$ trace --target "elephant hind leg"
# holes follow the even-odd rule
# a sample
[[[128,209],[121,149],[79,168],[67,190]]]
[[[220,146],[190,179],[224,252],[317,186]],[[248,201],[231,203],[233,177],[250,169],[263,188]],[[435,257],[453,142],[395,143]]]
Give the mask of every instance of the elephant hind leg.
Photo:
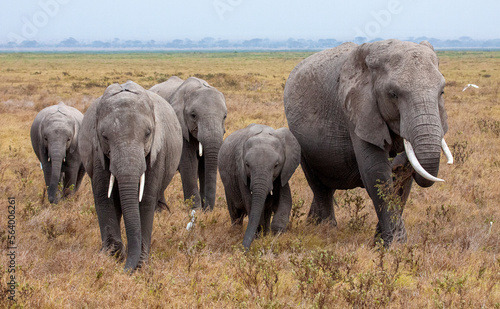
[[[333,205],[333,197],[335,190],[324,185],[320,181],[308,165],[305,159],[302,154],[301,161],[301,165],[305,175],[308,183],[312,190],[314,195],[313,199],[308,216],[308,220],[316,223],[320,223],[323,221],[329,221],[333,226],[337,226]]]

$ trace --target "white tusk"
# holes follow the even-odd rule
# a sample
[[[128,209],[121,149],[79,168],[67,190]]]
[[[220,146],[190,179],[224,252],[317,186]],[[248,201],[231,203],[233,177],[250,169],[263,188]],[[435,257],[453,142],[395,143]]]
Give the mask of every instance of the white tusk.
[[[66,162],[65,156],[63,159],[63,162]]]
[[[199,156],[201,157],[203,154],[203,147],[200,141],[199,146]]]
[[[449,148],[446,143],[444,137],[441,142],[441,146],[445,155],[448,160],[447,164],[453,164],[454,161],[453,156]]]
[[[252,194],[250,195],[253,195],[253,191],[249,192]]]
[[[412,166],[418,174],[425,178],[425,179],[436,182],[443,182],[444,180],[433,176],[431,175],[421,166],[416,157],[410,142],[405,139],[404,140],[404,145],[407,157],[410,162]]]
[[[271,197],[273,195],[273,191],[271,189],[270,193]]]
[[[143,201],[142,200],[144,190],[145,178],[145,173],[143,173],[140,179],[139,198],[139,202]]]
[[[48,162],[52,161],[51,160],[49,156],[48,158]]]
[[[110,198],[112,191],[115,180],[115,176],[112,174],[111,173],[110,179],[108,193],[108,198]]]
[[[42,162],[40,162],[40,168],[43,170]]]

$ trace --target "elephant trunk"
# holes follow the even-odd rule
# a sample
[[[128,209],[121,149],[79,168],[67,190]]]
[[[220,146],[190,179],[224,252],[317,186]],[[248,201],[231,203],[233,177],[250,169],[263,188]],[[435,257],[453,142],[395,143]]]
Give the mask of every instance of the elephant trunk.
[[[254,238],[261,220],[265,204],[266,198],[270,191],[268,190],[267,185],[259,184],[254,184],[252,192],[252,199],[250,212],[249,217],[248,225],[244,236],[243,243],[244,248],[248,250]]]
[[[48,153],[49,155],[48,159],[50,164],[51,173],[50,182],[48,188],[48,199],[50,203],[58,204],[58,200],[57,194],[59,183],[61,179],[61,175],[62,165],[66,154],[66,150],[64,146],[58,147],[51,147]]]
[[[213,210],[215,202],[216,189],[217,167],[218,157],[219,151],[223,140],[219,141],[207,143],[204,152],[205,176],[205,209]]]
[[[413,147],[416,158],[423,169],[433,177],[437,177],[439,169],[441,150],[441,145],[443,138],[443,132],[440,119],[438,115],[423,114],[415,118],[414,119],[412,128],[409,133],[410,138],[410,142]],[[440,179],[428,179],[432,177],[425,178],[422,174],[416,173],[414,178],[417,184],[422,187],[428,187],[433,185],[435,181],[440,181]]]
[[[124,220],[125,227],[128,246],[128,251],[125,266],[125,271],[134,271],[139,265],[141,258],[142,241],[141,230],[141,223],[139,205],[141,197],[140,188],[143,189],[144,174],[146,170],[146,162],[143,147],[132,147],[126,144],[121,144],[111,149],[110,164],[111,179],[115,178],[117,182],[121,208]],[[112,181],[109,182],[108,195],[112,194]]]
[[[142,244],[141,229],[141,224],[140,220],[138,192],[139,186],[139,176],[123,176],[117,176],[120,200],[124,221],[126,232],[128,247],[128,251],[125,266],[125,271],[132,271],[136,269],[140,261]]]
[[[203,192],[205,201],[203,205],[204,209],[208,209],[213,210],[215,202],[216,189],[217,169],[218,156],[223,140],[224,131],[221,125],[221,120],[217,117],[207,117],[205,122],[200,124],[198,138],[200,145],[199,154],[204,157],[204,161],[205,175]]]
[[[255,236],[262,217],[266,199],[269,194],[271,194],[273,187],[272,175],[263,175],[261,173],[257,175],[255,174],[251,174],[251,179],[250,190],[252,198],[248,225],[245,234],[243,242],[243,246],[248,249]]]

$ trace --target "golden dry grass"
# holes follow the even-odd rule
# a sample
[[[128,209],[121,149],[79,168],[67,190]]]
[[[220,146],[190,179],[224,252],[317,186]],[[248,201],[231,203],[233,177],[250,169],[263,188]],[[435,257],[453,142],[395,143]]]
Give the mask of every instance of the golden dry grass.
[[[75,196],[51,206],[45,195],[43,177],[29,139],[29,129],[36,113],[44,107],[63,101],[83,111],[111,83],[132,80],[147,88],[175,74],[183,78],[194,75],[205,79],[225,94],[229,111],[226,126],[228,134],[253,122],[265,124],[278,128],[286,125],[282,101],[283,86],[289,73],[308,53],[235,53],[41,54],[0,54],[0,237],[2,241],[0,307],[51,308],[162,308],[309,308],[313,307],[466,308],[500,308],[500,217],[499,212],[500,180],[500,52],[440,52],[441,69],[447,81],[446,100],[450,129],[446,137],[457,163],[447,167],[443,157],[440,175],[447,182],[425,189],[414,186],[404,214],[408,236],[407,244],[394,244],[388,251],[372,246],[376,217],[372,205],[362,189],[336,193],[338,227],[307,225],[304,219],[313,196],[299,167],[291,182],[295,202],[290,230],[279,236],[267,236],[254,241],[251,252],[245,255],[239,250],[244,230],[231,227],[222,187],[219,180],[215,211],[208,213],[198,213],[195,230],[187,231],[185,227],[189,220],[188,206],[183,203],[180,178],[177,174],[165,194],[172,211],[155,215],[150,261],[144,268],[131,275],[123,273],[123,264],[100,252],[100,235],[88,176]],[[7,197],[16,197],[16,238],[18,246],[16,261],[16,304],[7,300]],[[468,82],[480,85],[479,89],[461,90]]]

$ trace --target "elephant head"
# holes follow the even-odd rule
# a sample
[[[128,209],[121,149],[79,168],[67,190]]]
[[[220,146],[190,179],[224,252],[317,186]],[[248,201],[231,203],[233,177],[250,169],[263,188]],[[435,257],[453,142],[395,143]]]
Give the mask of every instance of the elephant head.
[[[417,183],[424,188],[430,186],[436,181],[443,181],[437,178],[441,148],[445,151],[450,163],[452,159],[443,137],[448,130],[447,119],[443,98],[445,81],[438,68],[438,58],[432,46],[426,41],[417,44],[392,40],[359,45],[349,56],[340,71],[339,94],[343,101],[345,113],[354,127],[355,134],[364,140],[386,150],[394,145],[399,145],[395,151],[403,151],[401,140],[393,140],[394,136],[403,137],[406,152],[411,163],[417,173],[414,177]]]
[[[163,149],[167,146],[168,121],[158,108],[158,104],[167,104],[164,100],[133,82],[129,81],[124,84],[111,84],[102,95],[88,110],[84,118],[85,136],[80,135],[81,144],[80,148],[86,169],[93,181],[93,187],[96,206],[105,200],[111,198],[119,202],[124,220],[128,245],[128,252],[125,269],[135,269],[141,259],[141,246],[145,246],[144,241],[141,237],[141,228],[145,229],[146,223],[141,221],[141,214],[149,205],[141,204],[143,198],[145,182],[149,188],[161,176],[153,177],[150,170],[155,164],[160,151],[171,151]],[[107,222],[105,216],[109,216],[109,210],[98,210],[98,214],[104,248],[107,241],[105,234],[109,228],[100,222]],[[96,192],[95,186],[108,184],[109,178],[109,186],[100,197]],[[156,196],[152,197],[156,204]],[[115,181],[118,188],[114,188]],[[156,99],[163,101],[158,103]]]
[[[239,150],[237,148],[237,168],[242,182],[248,189],[251,195],[251,203],[249,215],[249,221],[243,242],[243,247],[248,248],[253,240],[261,219],[264,209],[266,200],[269,195],[273,195],[273,189],[276,185],[285,186],[300,163],[300,146],[297,141],[288,128],[281,128],[277,130],[267,126],[259,125],[252,125],[247,128],[248,132]],[[278,184],[274,183],[278,180]]]
[[[49,107],[41,111],[34,121],[31,134],[33,147],[35,150],[44,169],[50,170],[50,178],[45,180],[48,187],[48,198],[50,203],[57,203],[59,199],[57,192],[61,178],[62,164],[66,161],[66,157],[77,151],[78,143],[78,135],[83,115],[77,111],[79,115],[75,115],[75,112],[71,110],[62,102],[57,105]]]
[[[169,100],[175,111],[182,128],[182,133],[186,142],[198,141],[198,156],[204,158],[204,165],[205,179],[200,179],[200,191],[204,192],[205,204],[212,208],[215,202],[217,167],[218,154],[223,141],[223,137],[225,133],[225,121],[227,114],[227,110],[224,95],[205,81],[194,77],[190,77],[183,82]]]

